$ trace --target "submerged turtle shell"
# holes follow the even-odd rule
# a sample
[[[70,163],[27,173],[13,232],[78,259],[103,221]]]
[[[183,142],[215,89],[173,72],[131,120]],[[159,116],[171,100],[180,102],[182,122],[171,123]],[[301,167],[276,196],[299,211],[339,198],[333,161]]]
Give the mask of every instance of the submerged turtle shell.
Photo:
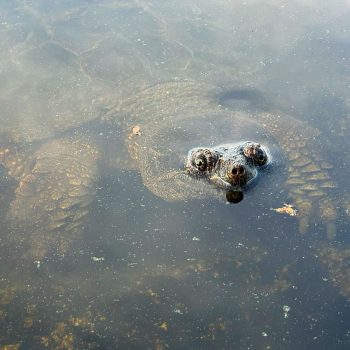
[[[0,5],[1,18],[0,39],[0,114],[1,120],[0,143],[0,164],[6,168],[6,173],[17,182],[7,213],[10,235],[24,246],[29,245],[28,255],[41,260],[55,244],[60,255],[64,255],[67,246],[81,230],[83,218],[88,212],[87,208],[94,196],[98,177],[97,158],[101,155],[109,157],[112,152],[100,152],[101,141],[86,130],[103,114],[111,99],[117,105],[123,96],[133,90],[135,85],[142,86],[186,69],[191,53],[178,42],[169,40],[160,20],[133,1],[114,3],[81,3],[77,5],[54,0],[48,7],[46,2],[39,1],[32,4],[21,3],[16,6],[7,6],[5,2]],[[109,143],[110,147],[120,150],[118,157],[122,159],[126,152],[121,152],[118,141]],[[110,139],[116,134],[110,133]]]
[[[52,8],[41,2],[15,8],[0,5],[2,25],[0,32],[0,94],[1,136],[10,142],[30,142],[49,138],[99,117],[111,99],[115,105],[121,96],[134,88],[158,79],[181,72],[192,55],[178,42],[168,40],[161,25],[152,13],[148,13],[132,1],[122,3],[86,5],[80,6],[56,3],[50,4]]]
[[[221,13],[228,5],[224,3],[212,6],[202,5],[206,12],[201,12],[201,7],[185,3],[173,4],[160,2],[156,4],[128,0],[121,2],[106,1],[102,2],[82,2],[78,5],[74,3],[54,1],[48,6],[46,1],[37,1],[29,5],[20,3],[16,6],[0,5],[2,24],[0,32],[0,111],[2,126],[0,135],[11,142],[25,142],[46,139],[95,119],[104,114],[106,105],[117,105],[122,98],[134,92],[135,87],[146,86],[175,77],[202,79],[209,81],[222,81],[224,76],[237,77],[248,69],[251,74],[254,69],[252,63],[236,54],[235,45],[230,42],[230,20],[226,17],[219,21],[212,13],[213,9]],[[180,12],[174,17],[174,8]]]

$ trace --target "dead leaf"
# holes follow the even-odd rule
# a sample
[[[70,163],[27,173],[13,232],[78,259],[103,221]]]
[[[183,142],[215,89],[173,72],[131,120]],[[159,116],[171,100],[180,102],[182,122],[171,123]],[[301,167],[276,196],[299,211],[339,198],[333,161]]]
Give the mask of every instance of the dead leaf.
[[[276,208],[271,208],[271,210],[278,212],[276,213],[286,214],[290,216],[297,216],[298,214],[297,208],[296,210],[293,206],[294,205],[284,203],[283,206],[284,207]]]

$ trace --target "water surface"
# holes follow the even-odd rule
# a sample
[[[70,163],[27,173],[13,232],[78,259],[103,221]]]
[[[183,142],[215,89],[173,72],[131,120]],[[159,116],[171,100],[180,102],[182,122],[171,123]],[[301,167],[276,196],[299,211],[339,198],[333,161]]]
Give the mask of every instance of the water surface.
[[[0,349],[334,349],[348,349],[350,345],[350,267],[349,214],[341,202],[349,188],[349,84],[349,40],[350,6],[346,0],[325,4],[320,1],[250,1],[239,3],[228,1],[82,1],[2,1],[0,9],[0,90],[1,148],[20,149],[25,158],[55,140],[80,138],[100,150],[98,169],[93,178],[93,194],[78,235],[72,237],[64,254],[48,253],[37,259],[27,253],[28,240],[37,239],[28,218],[24,216],[20,225],[8,218],[19,181],[10,177],[4,164],[1,168],[0,307]],[[104,114],[140,88],[171,80],[196,80],[236,91],[219,96],[223,105],[234,110],[281,110],[321,130],[322,155],[336,170],[337,196],[332,200],[337,210],[336,235],[328,235],[323,221],[316,216],[305,234],[299,234],[298,218],[276,213],[271,208],[280,208],[288,197],[282,188],[287,166],[282,161],[245,193],[244,201],[235,205],[216,199],[167,202],[156,196],[145,186],[135,163],[129,159],[124,142],[127,137],[122,127],[125,116],[116,112],[117,124],[104,124],[99,121]],[[64,231],[59,228],[52,233],[47,226],[36,227],[43,241]],[[35,190],[31,198],[40,198]]]

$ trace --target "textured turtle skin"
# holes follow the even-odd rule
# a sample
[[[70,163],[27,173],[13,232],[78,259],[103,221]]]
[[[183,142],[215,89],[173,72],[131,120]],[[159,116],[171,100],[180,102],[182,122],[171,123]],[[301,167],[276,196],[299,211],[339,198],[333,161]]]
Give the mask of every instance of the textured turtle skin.
[[[66,252],[70,244],[82,232],[83,220],[88,213],[88,206],[92,201],[96,192],[98,150],[91,141],[79,136],[72,138],[58,138],[48,142],[44,142],[33,150],[19,146],[11,148],[3,148],[0,152],[0,161],[7,171],[7,176],[13,178],[16,183],[13,198],[9,205],[6,217],[9,227],[10,241],[23,251],[28,258],[40,260],[49,254],[63,256]]]

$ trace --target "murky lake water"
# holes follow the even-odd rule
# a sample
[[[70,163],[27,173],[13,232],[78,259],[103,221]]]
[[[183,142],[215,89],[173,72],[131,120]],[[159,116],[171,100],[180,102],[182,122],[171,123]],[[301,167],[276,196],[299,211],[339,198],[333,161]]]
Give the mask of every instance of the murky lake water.
[[[239,3],[232,1],[26,1],[0,2],[0,162],[0,233],[0,349],[350,349],[350,200],[349,196],[350,96],[350,4],[347,0],[325,3],[321,1],[250,1]],[[282,118],[287,114],[306,123],[289,141],[302,144],[298,137],[304,132],[310,139],[317,166],[326,162],[336,188],[324,187],[322,200],[313,198],[306,233],[300,233],[304,203],[284,181],[291,178],[288,162],[292,157],[287,149],[278,151],[279,134],[273,164],[244,195],[243,201],[237,204],[226,203],[224,194],[203,199],[189,198],[175,201],[168,201],[160,182],[148,178],[150,173],[142,159],[131,160],[138,143],[143,144],[146,160],[164,159],[161,148],[153,148],[147,142],[147,132],[154,132],[153,145],[170,143],[163,152],[173,153],[192,140],[181,139],[181,121],[157,94],[139,101],[133,111],[146,111],[128,120],[128,109],[137,91],[169,82],[194,81],[212,87],[225,111],[243,111],[259,116],[267,110]],[[207,128],[217,135],[204,135],[206,126],[194,126],[200,139],[212,142],[228,135],[218,118]],[[270,209],[283,207],[284,202],[295,205],[299,216],[290,216]],[[160,98],[159,106],[153,110],[163,117],[158,122],[150,113]],[[141,135],[130,132],[135,120],[140,127]],[[306,181],[312,174],[300,172],[298,178]],[[274,122],[264,128],[274,128]],[[159,125],[166,126],[167,134]]]

